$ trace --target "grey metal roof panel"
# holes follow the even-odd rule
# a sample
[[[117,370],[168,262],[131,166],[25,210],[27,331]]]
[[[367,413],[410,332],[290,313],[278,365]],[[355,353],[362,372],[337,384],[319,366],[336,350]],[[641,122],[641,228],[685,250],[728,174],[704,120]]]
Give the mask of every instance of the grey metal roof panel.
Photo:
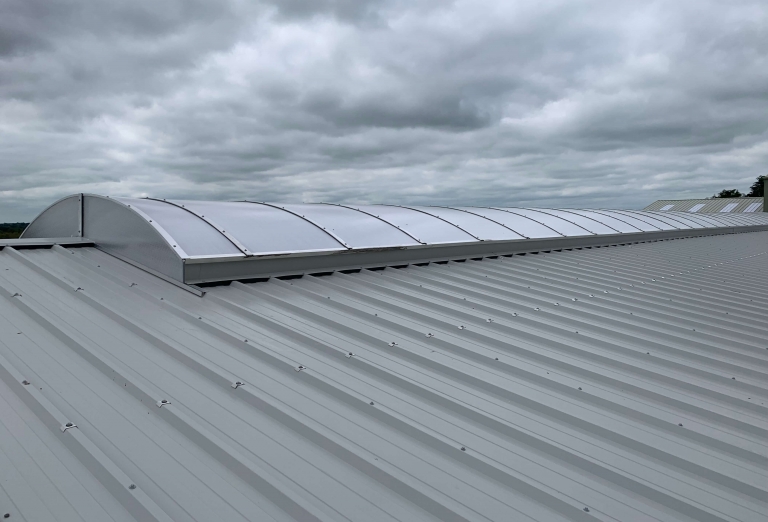
[[[649,520],[764,521],[768,491],[768,330],[765,320],[768,310],[768,231],[448,263],[207,288],[202,298],[92,247],[0,250],[0,506],[16,520],[403,520]]]

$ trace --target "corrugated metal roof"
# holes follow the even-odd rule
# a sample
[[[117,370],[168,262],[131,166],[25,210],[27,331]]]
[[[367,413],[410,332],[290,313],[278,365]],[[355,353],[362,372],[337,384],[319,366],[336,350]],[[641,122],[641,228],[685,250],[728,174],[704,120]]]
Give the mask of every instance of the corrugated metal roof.
[[[764,521],[767,513],[768,343],[768,232],[754,232],[352,273],[213,287],[201,298],[92,247],[0,250],[0,513],[9,513],[11,521],[244,520],[402,521],[631,520]]]
[[[647,206],[643,211],[672,211],[687,212],[710,213],[748,213],[763,212],[764,198],[760,197],[742,197],[740,198],[691,199],[685,200],[659,200]]]

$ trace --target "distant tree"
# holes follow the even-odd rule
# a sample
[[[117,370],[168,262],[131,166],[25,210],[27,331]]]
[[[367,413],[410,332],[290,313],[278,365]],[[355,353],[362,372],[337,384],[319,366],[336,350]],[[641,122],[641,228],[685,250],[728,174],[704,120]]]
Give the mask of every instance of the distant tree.
[[[738,198],[743,196],[741,192],[737,189],[725,189],[714,195],[713,198]]]
[[[0,223],[0,239],[11,239],[18,238],[24,230],[29,223]]]
[[[756,181],[752,184],[750,188],[750,192],[745,196],[749,197],[764,197],[764,186],[768,179],[768,176],[762,175],[757,177]]]

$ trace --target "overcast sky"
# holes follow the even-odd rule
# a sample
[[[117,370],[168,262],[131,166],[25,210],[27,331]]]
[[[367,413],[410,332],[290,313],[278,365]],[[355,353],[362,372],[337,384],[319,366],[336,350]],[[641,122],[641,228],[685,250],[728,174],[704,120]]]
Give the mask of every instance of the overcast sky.
[[[213,199],[254,198],[258,200],[640,208],[661,197],[707,197],[722,188],[747,189],[758,174],[768,173],[768,3],[762,1],[598,1],[278,0],[261,2],[230,0],[0,0],[0,221],[27,221],[59,197],[73,193]]]

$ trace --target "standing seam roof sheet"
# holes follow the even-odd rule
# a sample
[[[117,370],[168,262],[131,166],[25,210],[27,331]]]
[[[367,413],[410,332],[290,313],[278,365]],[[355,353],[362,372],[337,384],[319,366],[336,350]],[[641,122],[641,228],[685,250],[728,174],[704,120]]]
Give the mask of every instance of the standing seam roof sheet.
[[[409,267],[215,287],[197,296],[92,247],[0,250],[0,505],[11,521],[249,520],[380,521],[578,520],[765,521],[768,489],[768,326],[768,232],[754,232]]]

